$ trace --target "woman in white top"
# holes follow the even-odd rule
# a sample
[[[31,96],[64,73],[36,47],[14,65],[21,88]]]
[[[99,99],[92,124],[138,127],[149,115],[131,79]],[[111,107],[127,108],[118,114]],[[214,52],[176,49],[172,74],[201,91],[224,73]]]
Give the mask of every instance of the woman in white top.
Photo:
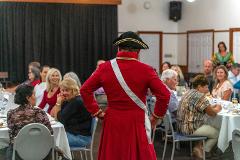
[[[216,79],[216,80],[215,84],[213,88],[212,95],[215,98],[221,98],[223,100],[230,100],[231,95],[233,91],[233,87],[232,85],[228,79],[228,71],[226,67],[222,65],[221,65],[215,68],[214,75]]]
[[[45,65],[41,67],[40,73],[41,79],[41,83],[37,84],[34,89],[35,91],[36,103],[37,107],[41,102],[43,97],[44,92],[46,89],[46,78],[48,71],[51,68],[47,65]]]

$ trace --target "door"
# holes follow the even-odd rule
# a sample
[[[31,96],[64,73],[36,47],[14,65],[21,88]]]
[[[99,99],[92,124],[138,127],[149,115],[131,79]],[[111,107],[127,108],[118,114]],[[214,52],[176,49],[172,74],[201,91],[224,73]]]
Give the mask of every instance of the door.
[[[211,59],[213,52],[213,32],[199,32],[195,33],[188,33],[188,72],[193,73],[201,73],[203,70],[203,64],[204,60],[209,59]]]

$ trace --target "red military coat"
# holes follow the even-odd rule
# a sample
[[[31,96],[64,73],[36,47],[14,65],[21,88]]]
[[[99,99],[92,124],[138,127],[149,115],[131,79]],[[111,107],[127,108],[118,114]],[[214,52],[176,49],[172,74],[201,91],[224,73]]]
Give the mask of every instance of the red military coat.
[[[156,160],[156,156],[153,145],[148,143],[147,137],[144,124],[144,111],[140,108],[129,98],[120,85],[115,76],[110,62],[108,61],[100,66],[84,84],[80,91],[85,105],[88,111],[94,114],[98,112],[99,108],[94,98],[93,93],[97,88],[103,87],[108,99],[108,105],[104,119],[101,139],[98,156],[98,160]],[[153,68],[136,60],[126,60],[118,59],[117,62],[124,78],[129,88],[144,102],[146,102],[147,89],[150,88],[152,92],[156,97],[157,100],[154,112],[157,116],[164,116],[166,111],[170,96],[169,91],[161,81]],[[138,54],[134,52],[118,52],[117,57],[137,58]]]

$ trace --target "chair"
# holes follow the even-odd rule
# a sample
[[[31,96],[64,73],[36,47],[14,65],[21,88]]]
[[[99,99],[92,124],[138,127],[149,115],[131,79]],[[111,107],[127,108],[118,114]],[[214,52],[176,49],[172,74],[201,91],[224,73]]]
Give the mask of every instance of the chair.
[[[9,72],[0,72],[0,80],[3,85],[3,87],[6,87],[8,85],[9,81],[5,80],[9,78],[8,73]]]
[[[240,129],[235,129],[232,134],[232,146],[234,154],[234,158],[235,160],[239,160],[240,158]]]
[[[147,95],[147,99],[146,103],[148,111],[149,117],[151,116],[154,111],[154,109],[156,101],[156,97],[149,95],[148,97]],[[156,127],[156,129],[155,127],[152,131],[152,137],[151,135],[152,139],[152,143],[154,142],[155,138],[155,132],[158,130],[160,130],[164,132],[165,131],[164,126],[161,125],[161,122],[159,122]]]
[[[198,136],[189,136],[185,135],[175,132],[172,125],[172,121],[170,113],[167,110],[167,113],[164,118],[165,133],[166,137],[165,138],[164,150],[163,153],[162,160],[164,160],[165,154],[166,151],[168,138],[171,138],[172,136],[173,141],[173,145],[171,157],[171,160],[173,160],[174,156],[176,142],[187,141],[191,142],[190,143],[190,152],[192,156],[192,141],[203,141],[203,148],[205,148],[205,141],[207,138],[208,137]],[[203,160],[205,160],[205,151],[203,151]]]
[[[48,128],[42,124],[38,123],[32,123],[27,125],[22,128],[14,139],[13,151],[12,160],[15,160],[16,152],[17,152],[20,157],[25,160],[41,160],[43,159],[51,152],[52,159],[54,159],[54,146],[55,148],[54,138],[51,134]]]
[[[88,160],[87,152],[91,153],[90,154],[90,159],[93,160],[93,147],[94,139],[96,131],[96,129],[98,122],[98,118],[93,118],[92,120],[91,131],[92,135],[91,144],[89,146],[83,147],[72,147],[70,148],[72,155],[72,156],[74,159],[73,152],[80,152],[81,160],[83,160],[83,154],[82,154],[84,151],[84,157],[85,157],[84,159]]]

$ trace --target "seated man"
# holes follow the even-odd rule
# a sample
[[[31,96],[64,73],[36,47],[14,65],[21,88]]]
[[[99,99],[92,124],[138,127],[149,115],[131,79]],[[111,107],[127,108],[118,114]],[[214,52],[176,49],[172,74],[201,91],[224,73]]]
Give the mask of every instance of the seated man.
[[[213,65],[211,60],[205,60],[204,63],[204,68],[203,72],[207,79],[209,84],[208,87],[210,93],[211,95],[212,91],[214,84],[213,74],[212,73],[213,69]]]
[[[208,124],[204,121],[205,114],[206,114],[211,117],[213,117],[217,115],[217,113],[221,111],[221,107],[222,106],[218,105],[211,106],[208,100],[205,96],[206,93],[208,93],[208,81],[204,75],[197,75],[193,80],[193,89],[190,90],[184,95],[179,103],[179,105],[177,113],[177,127],[180,133],[182,133],[188,135],[192,135],[205,136],[208,138],[206,142],[205,149],[206,152],[210,152],[211,150],[217,142],[218,137],[219,133],[219,130]],[[201,143],[198,143],[194,148],[194,153],[198,158],[202,158],[203,157],[202,152],[203,148]]]
[[[165,83],[171,94],[170,100],[169,102],[168,109],[171,115],[173,122],[176,122],[176,118],[178,105],[178,101],[176,96],[174,92],[176,91],[176,87],[178,82],[177,81],[177,76],[178,76],[177,72],[171,69],[166,69],[166,70],[162,72],[162,74],[161,78],[164,83]]]

